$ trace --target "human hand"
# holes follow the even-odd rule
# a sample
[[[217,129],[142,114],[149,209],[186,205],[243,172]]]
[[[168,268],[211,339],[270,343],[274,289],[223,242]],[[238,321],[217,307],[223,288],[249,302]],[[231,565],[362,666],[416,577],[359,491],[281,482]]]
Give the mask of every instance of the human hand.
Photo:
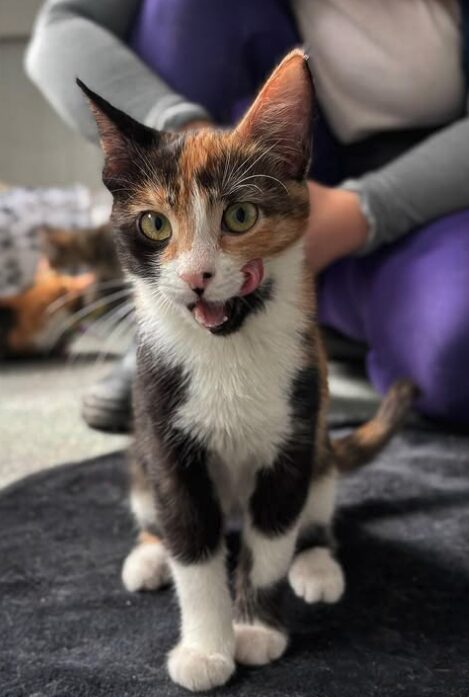
[[[343,257],[359,251],[367,241],[368,233],[368,222],[362,212],[358,195],[354,192],[343,189],[326,187],[309,180],[308,185],[311,209],[305,241],[306,256],[310,265],[316,274],[335,261]]]
[[[211,128],[215,125],[211,121],[207,120],[199,119],[197,120],[193,120],[180,126],[179,129],[180,131],[199,130],[209,128]]]

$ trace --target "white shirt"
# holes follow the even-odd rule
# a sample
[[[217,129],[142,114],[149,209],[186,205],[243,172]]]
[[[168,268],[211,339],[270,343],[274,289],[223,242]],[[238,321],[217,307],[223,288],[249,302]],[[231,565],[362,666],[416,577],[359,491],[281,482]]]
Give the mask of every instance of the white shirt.
[[[464,113],[465,97],[465,81],[461,61],[462,50],[458,1],[454,0],[293,0],[293,9],[310,58],[318,97],[333,130],[342,143],[351,143],[379,131],[443,125],[460,117]]]

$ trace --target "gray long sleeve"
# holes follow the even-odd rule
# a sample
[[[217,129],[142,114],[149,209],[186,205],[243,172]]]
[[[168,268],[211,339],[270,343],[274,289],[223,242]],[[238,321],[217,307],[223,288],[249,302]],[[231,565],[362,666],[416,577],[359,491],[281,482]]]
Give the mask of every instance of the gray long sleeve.
[[[82,94],[75,83],[75,77],[79,77],[94,90],[139,121],[158,128],[173,128],[192,120],[210,118],[202,106],[194,104],[172,91],[166,83],[151,71],[124,43],[140,4],[139,0],[47,0],[38,16],[32,40],[28,48],[25,60],[26,72],[65,121],[78,130],[86,137],[94,141],[98,139],[96,127]]]
[[[372,172],[359,179],[345,182],[343,187],[355,191],[360,195],[363,209],[370,223],[370,237],[362,253],[368,253],[383,245],[394,241],[406,233],[439,217],[464,209],[469,209],[469,118],[464,118],[445,128],[380,170]]]

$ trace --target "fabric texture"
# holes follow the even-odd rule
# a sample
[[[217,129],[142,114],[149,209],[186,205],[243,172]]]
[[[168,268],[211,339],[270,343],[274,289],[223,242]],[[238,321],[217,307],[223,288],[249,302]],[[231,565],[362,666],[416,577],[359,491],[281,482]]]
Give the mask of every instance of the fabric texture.
[[[460,118],[464,112],[466,88],[461,55],[460,14],[457,0],[395,0],[391,2],[367,0],[291,0],[304,43],[309,54],[318,96],[334,131],[343,144],[359,141],[373,134],[392,130],[443,125]]]
[[[336,525],[340,557],[348,580],[345,597],[338,605],[308,607],[287,591],[286,610],[293,636],[287,654],[273,665],[258,669],[239,668],[232,682],[215,693],[233,697],[440,697],[466,697],[469,680],[469,622],[466,611],[469,582],[469,465],[467,439],[454,436],[408,432],[397,438],[375,464],[343,482]],[[0,541],[0,694],[4,697],[179,697],[183,691],[168,679],[164,656],[178,638],[178,610],[172,590],[134,595],[125,592],[120,580],[120,566],[134,539],[133,526],[125,502],[125,480],[122,454],[116,454],[81,464],[50,470],[18,483],[0,493],[0,519],[3,532]]]
[[[28,74],[64,120],[90,140],[98,142],[98,132],[89,108],[75,81],[78,76],[91,88],[142,123],[152,120],[148,125],[155,126],[155,109],[161,102],[170,101],[171,105],[186,104],[186,120],[209,118],[207,113],[200,104],[189,104],[187,99],[179,95],[145,65],[127,45],[134,21],[142,0],[47,0],[38,16],[34,32],[25,57],[25,66]],[[169,120],[166,125],[169,129],[173,125]]]
[[[323,273],[319,283],[319,321],[370,347],[367,359],[368,374],[377,389],[383,393],[397,377],[410,377],[423,393],[418,403],[419,409],[426,415],[469,425],[469,373],[467,366],[469,351],[469,213],[465,211],[442,219],[409,235],[400,242],[361,259],[346,259],[337,263]]]
[[[264,0],[260,3],[249,0],[226,0],[222,3],[211,0],[144,0],[132,31],[131,44],[137,55],[157,74],[188,100],[202,104],[216,124],[229,125],[237,122],[246,110],[270,71],[299,40],[285,0]],[[154,40],[156,31],[160,40]]]

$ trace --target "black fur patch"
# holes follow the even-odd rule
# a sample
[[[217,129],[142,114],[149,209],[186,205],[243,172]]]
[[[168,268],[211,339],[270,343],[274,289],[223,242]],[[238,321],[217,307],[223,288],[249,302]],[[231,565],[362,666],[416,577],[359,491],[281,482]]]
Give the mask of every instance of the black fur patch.
[[[210,330],[214,334],[221,336],[227,336],[239,330],[250,315],[259,312],[265,308],[265,303],[272,299],[274,286],[272,279],[269,279],[252,293],[242,297],[236,297],[227,302],[226,305],[228,320],[223,324]]]
[[[155,178],[161,182],[167,193],[168,200],[177,200],[179,193],[180,179],[178,167],[178,162],[184,141],[184,136],[163,134],[159,148],[150,148],[142,154],[136,153],[133,164],[129,164],[129,170],[126,174],[126,182],[114,194],[114,203],[111,221],[115,230],[115,239],[119,256],[122,266],[135,275],[142,278],[155,281],[159,275],[159,258],[166,245],[148,239],[139,231],[136,218],[129,218],[128,205],[132,198],[138,196],[140,185]]]
[[[235,596],[235,621],[250,624],[254,623],[256,619],[269,626],[280,629],[284,628],[282,603],[285,587],[284,581],[277,583],[268,588],[259,589],[254,587],[250,579],[253,563],[251,550],[244,545],[241,549],[236,573]]]
[[[255,490],[250,501],[250,509],[253,525],[266,535],[276,536],[285,533],[297,519],[306,501],[309,485],[311,478],[314,451],[312,447],[297,446],[294,442],[290,442],[283,450],[272,467],[263,469],[258,472]]]
[[[10,351],[8,340],[10,331],[14,328],[16,320],[16,312],[12,308],[6,307],[0,307],[0,357],[8,355]]]
[[[295,421],[294,422],[297,429],[302,426],[306,426],[308,433],[312,434],[316,416],[320,406],[320,380],[318,366],[311,364],[298,372],[293,382],[290,401],[292,406]]]
[[[159,136],[158,132],[136,121],[131,117],[122,111],[115,107],[102,97],[93,91],[79,79],[77,78],[76,83],[85,94],[95,109],[98,114],[98,126],[99,124],[99,113],[103,113],[124,137],[137,143],[145,147],[149,147],[158,143]]]
[[[135,435],[138,455],[145,464],[147,475],[154,489],[158,518],[164,540],[172,555],[184,563],[195,563],[207,558],[219,547],[222,533],[222,514],[207,467],[207,453],[205,448],[194,439],[173,426],[174,412],[187,398],[187,380],[181,369],[169,368],[143,345],[138,351],[138,377],[135,393]]]
[[[319,547],[327,547],[334,550],[335,546],[335,542],[331,526],[317,524],[313,524],[300,532],[296,546],[296,552],[297,554],[308,549]]]
[[[253,525],[265,534],[274,536],[286,532],[300,514],[306,501],[314,466],[316,419],[320,403],[319,371],[314,365],[298,372],[292,386],[291,403],[294,432],[272,467],[262,469],[258,472],[255,490],[250,501],[250,509]]]

